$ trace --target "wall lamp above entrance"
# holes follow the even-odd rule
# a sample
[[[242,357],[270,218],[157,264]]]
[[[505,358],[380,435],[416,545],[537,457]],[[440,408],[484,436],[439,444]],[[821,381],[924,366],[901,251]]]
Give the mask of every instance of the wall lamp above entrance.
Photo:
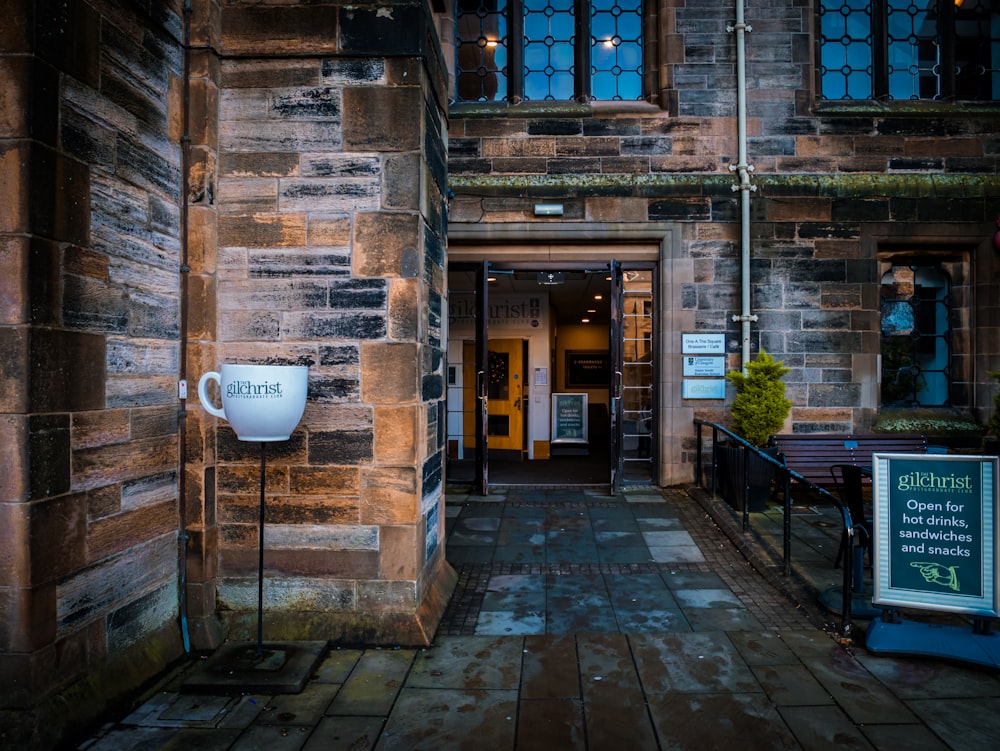
[[[534,214],[537,216],[559,216],[563,215],[563,204],[554,204],[538,203],[534,205]]]

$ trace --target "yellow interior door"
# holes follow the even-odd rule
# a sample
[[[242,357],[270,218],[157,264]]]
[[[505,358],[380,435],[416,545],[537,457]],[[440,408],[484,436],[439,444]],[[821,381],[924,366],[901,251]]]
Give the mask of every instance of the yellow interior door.
[[[475,342],[464,342],[463,347],[463,361],[462,366],[463,384],[462,429],[464,448],[474,450],[476,445],[476,411],[477,407]]]
[[[488,350],[487,394],[488,440],[490,449],[523,450],[523,380],[523,341],[519,339],[497,339],[489,341]]]

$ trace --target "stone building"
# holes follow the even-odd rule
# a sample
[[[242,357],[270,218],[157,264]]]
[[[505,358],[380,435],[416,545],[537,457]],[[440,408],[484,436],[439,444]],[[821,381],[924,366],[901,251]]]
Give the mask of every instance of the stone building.
[[[908,405],[985,422],[991,412],[991,370],[1000,370],[1000,250],[993,238],[1000,209],[1000,10],[987,0],[851,3],[834,0],[402,0],[354,3],[274,0],[5,0],[0,6],[0,254],[8,271],[0,282],[0,613],[0,722],[12,747],[47,747],[183,655],[253,633],[262,449],[201,409],[193,385],[222,362],[309,365],[309,393],[304,417],[289,440],[267,445],[265,606],[268,637],[388,644],[428,644],[454,585],[441,540],[448,481],[507,482],[511,468],[554,482],[561,459],[589,450],[597,485],[677,484],[692,478],[693,417],[727,420],[723,372],[764,349],[789,366],[790,431],[866,432],[889,407]]]

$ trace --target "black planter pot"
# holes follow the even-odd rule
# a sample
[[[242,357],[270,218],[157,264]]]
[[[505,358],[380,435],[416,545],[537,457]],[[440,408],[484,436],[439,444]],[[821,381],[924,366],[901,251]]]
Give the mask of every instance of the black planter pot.
[[[724,500],[737,511],[743,511],[744,476],[747,470],[745,463],[746,451],[742,446],[721,445],[717,447],[719,490]],[[763,511],[770,496],[775,473],[774,466],[751,451],[749,457],[750,485],[749,490],[749,511],[754,512]],[[777,457],[777,449],[762,449],[763,453]]]

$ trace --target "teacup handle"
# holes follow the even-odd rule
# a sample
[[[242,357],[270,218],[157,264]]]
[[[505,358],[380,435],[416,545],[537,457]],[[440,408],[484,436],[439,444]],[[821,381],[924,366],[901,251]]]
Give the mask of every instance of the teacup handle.
[[[221,386],[221,375],[217,372],[207,372],[199,378],[198,389],[198,393],[199,399],[204,409],[212,415],[225,419],[226,417],[223,409],[215,407],[208,396],[207,387],[209,381],[213,380]]]

